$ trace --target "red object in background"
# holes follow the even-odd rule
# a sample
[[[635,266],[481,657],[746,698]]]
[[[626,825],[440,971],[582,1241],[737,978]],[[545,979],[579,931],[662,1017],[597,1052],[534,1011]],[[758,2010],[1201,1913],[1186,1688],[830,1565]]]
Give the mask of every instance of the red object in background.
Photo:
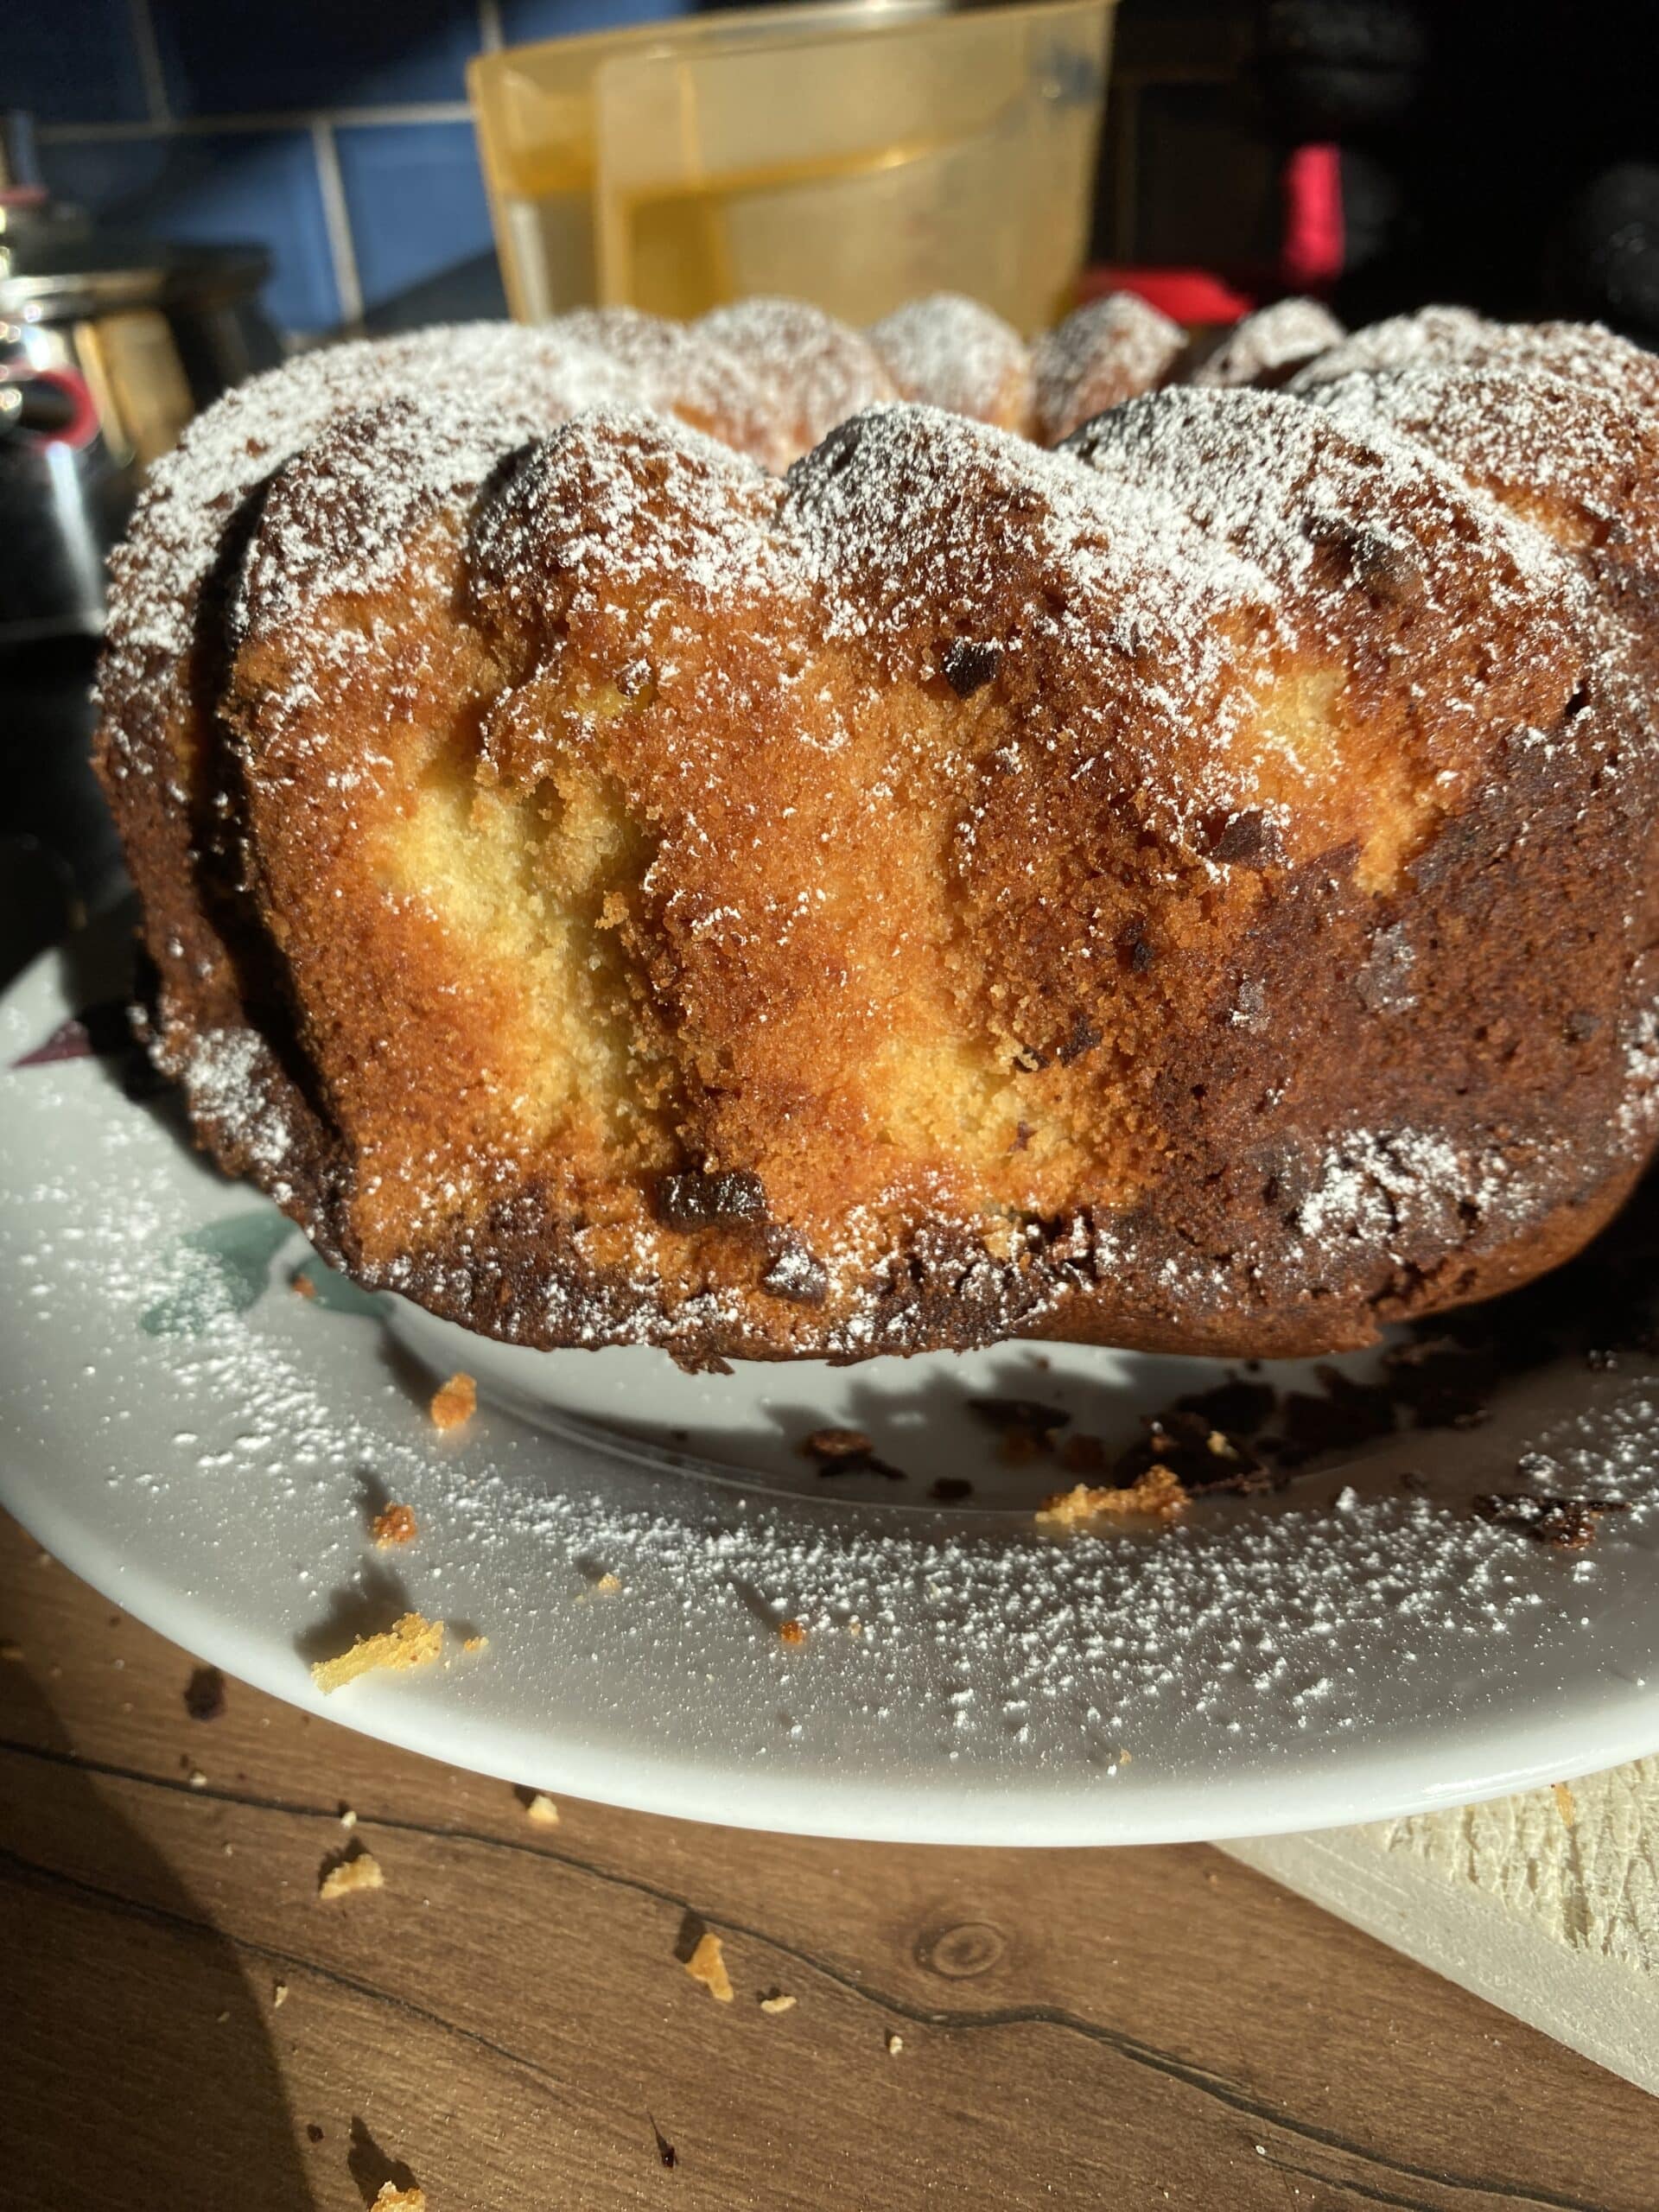
[[[1114,292],[1132,293],[1183,325],[1230,325],[1254,308],[1257,301],[1211,273],[1198,269],[1096,265],[1085,270],[1078,283],[1079,299],[1086,301]]]
[[[1283,175],[1284,220],[1281,273],[1286,287],[1294,292],[1320,293],[1328,290],[1343,271],[1345,246],[1339,150],[1335,143],[1309,143],[1295,149],[1287,160]]]
[[[1189,328],[1231,326],[1265,298],[1290,294],[1325,295],[1343,272],[1345,249],[1339,149],[1335,143],[1319,143],[1296,148],[1287,161],[1282,177],[1283,224],[1278,269],[1237,271],[1251,289],[1246,289],[1213,272],[1196,268],[1096,265],[1084,271],[1078,286],[1079,297],[1086,301],[1116,290],[1134,294]]]
[[[35,370],[19,364],[0,366],[0,411],[15,410],[7,425],[37,444],[81,448],[90,443],[100,429],[97,404],[85,379],[73,370]]]

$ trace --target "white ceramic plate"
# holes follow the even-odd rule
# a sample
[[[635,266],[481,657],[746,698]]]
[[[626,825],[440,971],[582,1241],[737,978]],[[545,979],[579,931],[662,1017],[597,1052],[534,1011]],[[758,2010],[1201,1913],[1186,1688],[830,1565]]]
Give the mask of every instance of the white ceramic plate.
[[[37,964],[0,1006],[0,1500],[71,1567],[166,1636],[257,1686],[390,1741],[518,1782],[654,1811],[772,1829],[899,1840],[1071,1845],[1232,1836],[1382,1817],[1562,1778],[1659,1749],[1659,1370],[1627,1354],[1611,1372],[1563,1356],[1506,1382],[1478,1430],[1402,1433],[1269,1498],[1207,1500],[1177,1529],[1061,1539],[1037,1529],[1031,1508],[1062,1480],[1052,1462],[1007,1465],[969,1399],[1015,1394],[1070,1410],[1075,1430],[1125,1441],[1140,1414],[1219,1377],[1212,1364],[1014,1344],[970,1356],[687,1376],[645,1351],[540,1355],[497,1347],[331,1278],[277,1213],[192,1154],[170,1101],[131,1102],[114,1057],[31,1057],[76,1010],[122,992],[109,931]],[[306,1665],[412,1607],[451,1624],[446,1664],[317,1697]],[[1554,1551],[1469,1516],[1472,1492],[1534,1486],[1630,1501],[1586,1554]],[[905,1478],[821,1478],[797,1447],[822,1424],[861,1427]],[[481,1410],[461,1433],[439,1437],[424,1410],[435,1381],[460,1368],[478,1376]],[[407,1549],[377,1551],[367,1521],[388,1498],[413,1507],[421,1533]],[[928,1494],[938,1478],[972,1481],[970,1498],[944,1507]],[[786,1618],[809,1630],[793,1647],[775,1633]]]

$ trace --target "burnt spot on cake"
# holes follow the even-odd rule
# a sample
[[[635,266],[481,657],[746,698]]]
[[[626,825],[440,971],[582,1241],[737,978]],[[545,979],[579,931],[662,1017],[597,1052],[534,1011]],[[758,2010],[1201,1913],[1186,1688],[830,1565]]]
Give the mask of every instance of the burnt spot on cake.
[[[1001,652],[996,645],[981,641],[958,640],[949,646],[942,656],[941,667],[945,678],[958,698],[966,699],[994,680],[1001,665]]]
[[[827,1296],[829,1284],[828,1271],[805,1245],[792,1240],[780,1242],[773,1255],[772,1262],[761,1278],[761,1288],[774,1295],[806,1306],[821,1306]]]
[[[1128,973],[1138,976],[1146,973],[1154,963],[1155,952],[1145,916],[1134,917],[1120,929],[1115,940],[1115,947],[1121,966]]]
[[[1098,1046],[1103,1042],[1103,1031],[1079,1011],[1074,1019],[1071,1027],[1055,1050],[1055,1057],[1062,1065],[1071,1065]]]
[[[1205,825],[1209,857],[1227,864],[1269,864],[1276,855],[1277,842],[1272,827],[1260,809],[1249,809],[1211,819]]]
[[[1308,518],[1306,533],[1311,541],[1328,555],[1338,569],[1360,588],[1387,604],[1409,607],[1422,599],[1427,588],[1422,562],[1414,548],[1402,537],[1372,523],[1357,523],[1344,515],[1316,512]]]
[[[661,1175],[657,1181],[655,1196],[658,1217],[666,1227],[688,1231],[714,1227],[754,1224],[765,1221],[767,1211],[766,1192],[760,1177],[748,1170],[732,1170],[715,1172],[683,1170]]]
[[[834,428],[816,447],[810,457],[815,473],[832,477],[844,473],[855,459],[862,439],[862,425],[855,416]]]
[[[1416,955],[1403,925],[1395,924],[1376,931],[1371,939],[1369,957],[1355,978],[1354,988],[1361,1004],[1371,1012],[1407,1012],[1416,1001],[1410,981],[1416,963]]]

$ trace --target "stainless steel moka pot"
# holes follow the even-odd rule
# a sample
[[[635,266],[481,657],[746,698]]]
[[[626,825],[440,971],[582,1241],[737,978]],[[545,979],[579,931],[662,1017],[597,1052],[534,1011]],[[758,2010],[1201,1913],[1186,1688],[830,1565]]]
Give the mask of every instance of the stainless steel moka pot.
[[[51,199],[38,178],[28,118],[12,111],[0,119],[0,651],[22,642],[102,629],[105,556],[121,534],[148,465],[172,445],[188,419],[229,386],[281,358],[277,337],[257,302],[268,261],[258,249],[171,246],[102,228],[81,211]]]

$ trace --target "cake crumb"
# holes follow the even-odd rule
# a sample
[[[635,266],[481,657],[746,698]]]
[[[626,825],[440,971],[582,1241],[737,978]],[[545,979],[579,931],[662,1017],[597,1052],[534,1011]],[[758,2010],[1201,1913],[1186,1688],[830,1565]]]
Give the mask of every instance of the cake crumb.
[[[798,2001],[794,1995],[774,1991],[760,1999],[760,2010],[768,2014],[780,2014],[794,2008]]]
[[[1618,1498],[1577,1499],[1532,1493],[1502,1492],[1477,1495],[1471,1502],[1475,1516],[1517,1529],[1532,1540],[1555,1549],[1586,1550],[1595,1541],[1602,1516],[1628,1511],[1628,1502]]]
[[[1188,1493],[1178,1478],[1164,1465],[1154,1465],[1128,1486],[1102,1488],[1082,1484],[1046,1500],[1034,1516],[1039,1527],[1075,1529],[1103,1518],[1148,1518],[1167,1522],[1180,1517],[1188,1502]]]
[[[595,1592],[604,1594],[613,1594],[620,1591],[623,1586],[620,1576],[613,1572],[608,1571],[600,1576],[594,1586]]]
[[[868,1454],[874,1449],[871,1438],[861,1430],[826,1427],[813,1431],[802,1440],[799,1449],[802,1456],[819,1459],[833,1459]]]
[[[358,1822],[358,1815],[354,1808],[343,1805],[338,1815],[340,1824],[347,1830],[354,1828]]]
[[[450,1376],[432,1398],[429,1408],[430,1419],[440,1431],[448,1432],[463,1426],[471,1419],[476,1410],[477,1393],[474,1379],[465,1372],[457,1372]]]
[[[440,1656],[445,1635],[442,1623],[429,1621],[420,1613],[412,1611],[401,1617],[391,1630],[357,1640],[348,1650],[333,1658],[314,1663],[311,1671],[316,1688],[326,1695],[365,1675],[376,1670],[405,1670],[423,1665]]]
[[[272,1986],[272,2002],[274,2009],[282,2006],[287,2000],[289,1993],[288,1983],[278,1980]]]
[[[537,1791],[531,1794],[524,1802],[525,1815],[532,1824],[546,1827],[558,1827],[561,1818],[557,1804],[545,1793]]]
[[[730,2004],[734,1999],[734,1990],[724,1962],[721,1939],[711,1932],[705,1932],[699,1939],[689,1959],[684,1961],[684,1969],[690,1977],[702,1984],[717,2002]]]
[[[187,1786],[191,1789],[196,1791],[205,1790],[208,1785],[208,1779],[205,1773],[200,1770],[193,1766],[186,1776]]]
[[[188,1717],[199,1721],[207,1722],[222,1717],[226,1708],[226,1680],[219,1670],[210,1666],[201,1666],[194,1670],[183,1694],[183,1700]]]
[[[472,1634],[464,1638],[462,1645],[463,1651],[468,1653],[475,1653],[486,1649],[489,1641],[487,1636],[481,1634]]]
[[[777,1630],[778,1639],[787,1646],[800,1646],[807,1640],[808,1631],[804,1624],[798,1618],[789,1618],[779,1624]]]
[[[904,2046],[902,2036],[895,2031],[890,2031],[886,2037],[886,2048],[889,2055],[896,2056],[903,2051]]]
[[[309,1276],[302,1272],[296,1272],[289,1277],[289,1287],[294,1294],[307,1300],[315,1300],[317,1294],[316,1285]]]
[[[1563,1826],[1570,1832],[1576,1826],[1576,1803],[1568,1783],[1558,1782],[1550,1785]]]
[[[413,1541],[418,1532],[418,1522],[411,1508],[407,1503],[393,1503],[387,1505],[375,1516],[371,1528],[377,1546],[383,1548],[403,1546]]]
[[[372,1853],[364,1849],[325,1868],[319,1881],[318,1894],[319,1901],[331,1901],[360,1891],[378,1890],[385,1886],[383,1868]]]
[[[371,2212],[425,2212],[427,2200],[423,2190],[417,2185],[406,2190],[390,2180],[383,2183],[373,2202]]]

